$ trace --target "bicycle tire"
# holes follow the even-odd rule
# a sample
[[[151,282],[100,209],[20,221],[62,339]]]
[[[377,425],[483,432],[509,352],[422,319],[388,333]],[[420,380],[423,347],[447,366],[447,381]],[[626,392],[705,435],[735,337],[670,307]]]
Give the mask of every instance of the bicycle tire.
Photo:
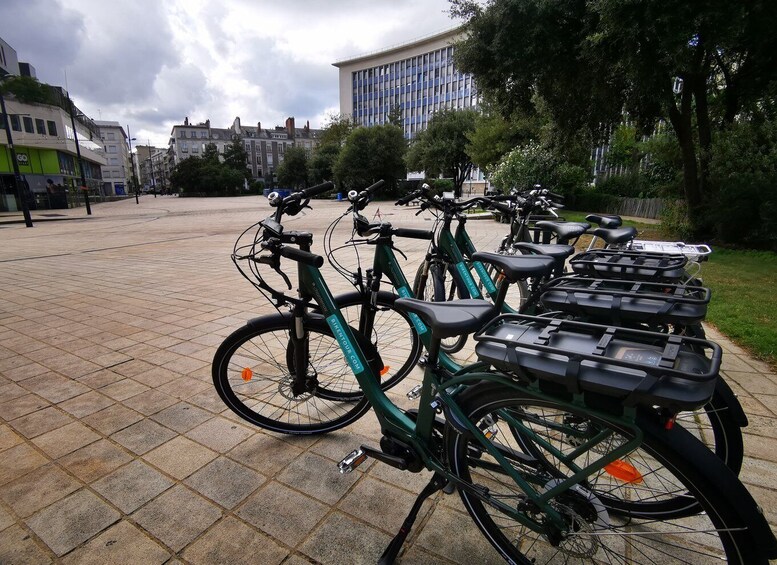
[[[552,506],[568,520],[568,537],[558,537],[551,543],[553,532],[549,529],[540,535],[507,516],[488,503],[494,499],[518,509],[524,499],[521,490],[495,461],[487,456],[470,433],[459,433],[449,425],[446,431],[446,450],[452,470],[462,481],[479,485],[476,495],[461,487],[459,493],[466,509],[488,541],[507,561],[526,564],[551,563],[566,556],[565,562],[643,563],[653,558],[656,563],[680,562],[685,558],[694,563],[725,559],[734,564],[767,563],[766,550],[759,548],[759,540],[770,533],[749,493],[726,467],[691,435],[679,426],[667,431],[652,413],[639,414],[638,424],[645,436],[640,448],[620,459],[641,472],[640,483],[619,481],[603,470],[576,488],[557,495]],[[493,415],[505,425],[504,414],[525,414],[527,409],[554,412],[595,420],[603,428],[630,440],[632,432],[607,420],[595,418],[580,409],[549,400],[543,400],[504,385],[488,384],[470,388],[459,400],[464,415],[477,426]],[[521,450],[520,445],[507,445],[517,432],[513,425],[509,430],[498,429],[491,441],[506,456]],[[566,474],[542,464],[539,468],[548,470],[546,489],[555,487]],[[536,420],[537,428],[546,420],[549,429],[546,439],[559,432],[550,425],[550,416]],[[679,495],[683,498],[687,512],[677,512]],[[527,473],[526,467],[514,466],[518,473]]]
[[[362,394],[350,400],[317,395],[315,391],[295,396],[289,388],[293,367],[288,362],[288,351],[292,346],[289,335],[292,319],[291,314],[274,314],[253,320],[227,337],[216,352],[212,366],[212,378],[218,394],[227,407],[243,419],[262,428],[281,433],[299,435],[319,434],[339,429],[357,420],[369,410],[370,404]],[[310,318],[304,323],[310,339],[310,363],[320,382],[329,391],[337,390],[347,394],[361,390],[351,370],[345,362],[338,344],[327,324],[321,318]]]
[[[413,323],[407,314],[394,309],[394,303],[398,296],[386,291],[379,291],[376,298],[377,310],[371,335],[367,339],[377,350],[381,357],[386,372],[381,376],[381,388],[385,391],[402,381],[415,367],[423,351],[422,343]],[[359,291],[334,296],[335,303],[349,326],[354,329],[359,329],[360,311],[365,299]],[[319,387],[319,395],[335,400],[350,400],[361,396],[361,390],[352,392],[330,391],[324,387]]]
[[[442,262],[437,260],[432,260],[425,280],[423,280],[424,262],[418,267],[414,280],[413,289],[415,297],[427,301],[449,301],[459,298],[469,297],[468,293],[464,295],[461,284],[453,274],[452,269]],[[440,348],[444,353],[451,354],[459,352],[465,345],[468,339],[468,335],[461,335],[441,340]]]

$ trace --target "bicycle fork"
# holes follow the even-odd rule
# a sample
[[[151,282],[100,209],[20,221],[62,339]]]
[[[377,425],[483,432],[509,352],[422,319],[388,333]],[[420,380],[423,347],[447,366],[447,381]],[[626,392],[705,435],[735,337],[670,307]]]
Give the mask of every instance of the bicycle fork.
[[[287,360],[291,358],[293,365],[290,369],[292,374],[291,391],[295,397],[314,391],[318,383],[316,374],[309,375],[308,369],[309,365],[309,335],[304,324],[305,307],[299,304],[294,306],[292,321],[292,326],[290,330],[290,346],[292,350],[291,357],[287,351]]]

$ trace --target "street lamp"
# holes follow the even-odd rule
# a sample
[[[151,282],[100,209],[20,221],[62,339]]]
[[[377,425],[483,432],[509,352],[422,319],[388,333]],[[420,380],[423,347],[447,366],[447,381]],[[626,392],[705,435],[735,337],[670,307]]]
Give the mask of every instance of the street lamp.
[[[132,146],[131,142],[137,139],[131,137],[129,125],[127,125],[127,130],[132,172],[131,179],[135,192],[136,204],[139,204],[139,188],[135,173],[134,157],[132,151]]]
[[[14,183],[16,192],[19,196],[26,227],[33,227],[32,221],[26,198],[26,194],[23,193],[24,185],[21,180],[21,175],[18,166],[17,156],[11,133],[11,127],[1,89],[0,90],[0,109],[2,112],[2,117],[5,128],[7,140],[11,154],[11,158],[14,174]]]
[[[85,204],[87,215],[91,215],[91,210],[88,193],[88,188],[86,184],[84,164],[81,156],[80,147],[78,140],[77,129],[75,123],[75,107],[71,100],[68,91],[67,98],[70,112],[71,123],[73,130],[77,156],[79,163],[81,182],[81,190],[83,191]]]

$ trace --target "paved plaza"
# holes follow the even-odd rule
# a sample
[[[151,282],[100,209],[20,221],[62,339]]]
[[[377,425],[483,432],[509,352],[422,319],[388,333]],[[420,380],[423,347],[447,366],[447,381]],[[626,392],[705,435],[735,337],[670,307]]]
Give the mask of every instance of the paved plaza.
[[[35,228],[28,229],[13,216],[0,216],[0,564],[43,563],[171,563],[344,564],[375,563],[430,476],[401,472],[370,460],[349,475],[340,475],[335,464],[358,444],[379,445],[378,427],[371,412],[349,428],[323,436],[298,438],[265,432],[238,419],[220,402],[211,382],[211,359],[222,339],[252,317],[276,312],[258,292],[240,276],[229,258],[236,238],[245,229],[271,212],[264,198],[191,199],[149,196],[93,206],[90,218],[83,208],[33,213]],[[774,527],[777,523],[777,375],[708,327],[708,335],[724,346],[724,372],[749,415],[742,477]],[[401,557],[402,563],[437,564],[502,563],[478,532],[455,495],[439,493],[426,502]],[[314,201],[314,208],[290,220],[287,227],[315,233],[314,251],[322,252],[323,229],[346,208],[344,202]],[[407,227],[431,227],[429,219],[382,202],[364,211],[371,218],[379,208],[383,219]],[[506,227],[491,221],[472,221],[467,226],[478,248],[493,249]],[[397,246],[409,256],[404,271],[411,278],[426,249],[422,242],[403,239]],[[421,373],[398,385],[393,395],[399,402]],[[325,274],[338,292],[351,287],[330,269]],[[351,232],[347,218],[338,233],[342,242]]]

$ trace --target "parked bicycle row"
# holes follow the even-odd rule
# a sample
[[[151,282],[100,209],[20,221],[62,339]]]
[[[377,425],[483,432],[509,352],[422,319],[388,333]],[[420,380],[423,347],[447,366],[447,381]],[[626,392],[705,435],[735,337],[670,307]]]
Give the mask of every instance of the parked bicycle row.
[[[362,214],[382,183],[348,194],[349,210],[323,234],[329,263],[354,285],[354,291],[334,297],[321,272],[324,258],[311,252],[314,234],[285,229],[284,219],[301,213],[315,195],[332,189],[328,182],[284,197],[269,195],[275,213],[242,233],[232,253],[237,268],[278,308],[278,313],[254,319],[225,339],[212,361],[214,385],[227,406],[245,420],[278,433],[319,434],[345,427],[373,409],[382,430],[378,446],[362,445],[339,462],[340,472],[350,472],[369,457],[411,473],[428,469],[434,474],[379,562],[390,563],[397,557],[424,499],[439,490],[457,491],[474,522],[499,554],[512,563],[598,562],[630,563],[701,562],[722,558],[731,563],[765,563],[777,554],[777,542],[755,502],[736,476],[742,464],[741,428],[748,422],[734,395],[719,374],[722,350],[704,337],[702,325],[711,293],[700,284],[696,267],[705,256],[696,245],[687,254],[638,251],[630,229],[613,226],[617,219],[589,216],[601,223],[592,233],[612,246],[632,246],[628,249],[590,249],[577,256],[569,243],[592,229],[590,225],[536,221],[536,210],[554,210],[554,195],[542,189],[490,199],[480,197],[463,201],[433,195],[424,187],[396,203],[421,200],[420,211],[435,214],[434,230],[419,230],[371,222]],[[510,219],[510,230],[496,251],[477,251],[466,231],[467,210],[476,206],[491,207]],[[429,240],[429,250],[410,284],[395,254],[397,238]],[[406,394],[414,407],[402,410],[385,392],[411,374],[417,363],[424,367],[422,382]],[[351,268],[336,259],[341,246],[373,249],[370,265]],[[463,365],[454,357],[472,334],[478,361]],[[352,233],[347,242],[334,242],[334,227],[347,216],[352,219]],[[268,271],[275,271],[285,288],[269,282]],[[295,285],[286,274],[296,262]],[[550,243],[536,243],[533,233]]]

